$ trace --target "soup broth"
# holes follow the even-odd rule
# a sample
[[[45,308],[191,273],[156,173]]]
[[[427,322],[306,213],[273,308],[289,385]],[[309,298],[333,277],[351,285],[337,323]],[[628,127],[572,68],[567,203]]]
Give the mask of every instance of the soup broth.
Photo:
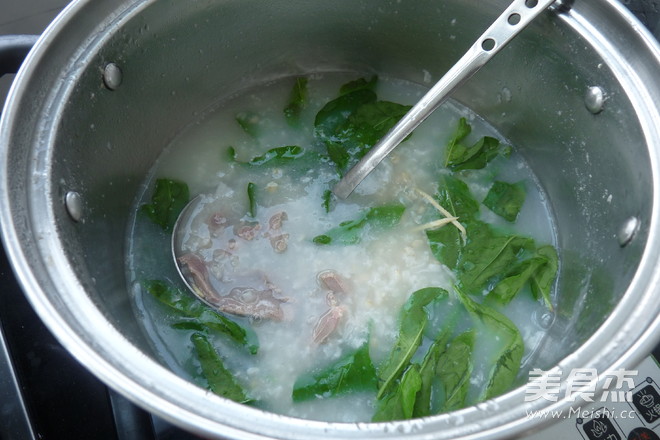
[[[439,227],[438,220],[448,217],[437,210],[443,181],[461,181],[478,203],[478,220],[500,235],[530,238],[513,251],[518,265],[525,256],[533,260],[543,246],[555,243],[552,216],[538,182],[520,154],[488,124],[456,101],[443,105],[403,143],[344,201],[335,199],[329,191],[342,173],[342,158],[332,154],[331,140],[320,138],[319,115],[347,84],[367,86],[371,79],[356,82],[356,74],[332,73],[280,80],[250,89],[224,100],[195,121],[163,151],[136,198],[135,213],[128,237],[127,272],[138,319],[163,362],[178,374],[213,390],[201,357],[199,337],[208,342],[250,405],[280,414],[318,420],[348,422],[384,420],[383,402],[395,395],[414,369],[423,371],[428,350],[444,331],[444,355],[469,346],[469,381],[461,405],[468,405],[490,396],[488,381],[493,379],[493,366],[510,343],[507,334],[493,331],[496,319],[479,319],[474,307],[485,307],[507,317],[517,329],[524,344],[520,372],[511,385],[524,382],[551,315],[552,298],[535,298],[528,283],[508,303],[492,300],[494,287],[508,275],[513,263],[474,292],[467,292],[465,275],[471,271],[467,261],[461,266],[439,260],[445,246],[432,242],[427,231],[453,229],[466,250],[473,237],[460,235],[461,216]],[[203,263],[208,288],[199,283],[194,287],[222,309],[221,315],[247,330],[244,345],[207,326],[206,303],[195,304],[195,311],[182,314],[154,296],[154,281],[162,289],[173,289],[197,303],[180,279],[170,252],[171,231],[154,223],[143,207],[152,205],[159,179],[185,183],[191,196],[201,198],[180,240],[184,255],[195,261],[178,259],[183,271],[194,272],[194,264]],[[401,324],[414,292],[431,292],[428,288],[447,290],[421,308],[426,325],[420,328],[419,344],[403,369],[388,379],[385,372],[401,337]],[[458,125],[467,122],[471,128],[466,145],[488,138],[497,139],[498,149],[481,169],[462,169],[446,165]],[[359,370],[367,379],[353,389],[335,387],[303,397],[295,392],[347,359],[356,360],[366,347],[370,367]],[[369,86],[381,102],[412,105],[427,91],[423,86],[393,79],[374,78]],[[524,203],[511,222],[481,203],[491,196],[494,181],[524,189]],[[450,411],[442,385],[435,384],[430,405],[431,412]],[[381,119],[390,124],[390,112]],[[462,346],[453,341],[471,340]]]

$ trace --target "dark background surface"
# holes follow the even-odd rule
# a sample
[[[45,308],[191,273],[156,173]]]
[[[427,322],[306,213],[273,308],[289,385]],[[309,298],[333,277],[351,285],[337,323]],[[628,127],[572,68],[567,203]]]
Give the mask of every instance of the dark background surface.
[[[4,252],[0,249],[0,440],[47,439],[83,439],[97,440],[161,439],[180,440],[196,438],[135,407],[127,400],[106,387],[68,354],[41,323],[23,296],[14,278]],[[19,34],[39,34],[57,14],[68,4],[68,0],[0,0],[0,35]],[[660,0],[621,0],[658,38],[660,34]],[[4,101],[14,75],[0,77],[0,103]]]

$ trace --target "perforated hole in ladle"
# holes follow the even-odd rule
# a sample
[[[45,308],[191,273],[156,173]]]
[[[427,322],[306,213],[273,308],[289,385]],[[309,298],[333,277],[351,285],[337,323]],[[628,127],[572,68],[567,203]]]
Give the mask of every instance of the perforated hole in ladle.
[[[508,18],[508,23],[513,26],[519,24],[521,20],[521,15],[517,13],[512,13]]]
[[[525,2],[525,6],[531,9],[532,8],[536,7],[538,4],[538,0],[526,0]]]
[[[494,49],[496,45],[496,41],[492,38],[488,38],[484,40],[483,39],[481,46],[483,50],[488,52]]]

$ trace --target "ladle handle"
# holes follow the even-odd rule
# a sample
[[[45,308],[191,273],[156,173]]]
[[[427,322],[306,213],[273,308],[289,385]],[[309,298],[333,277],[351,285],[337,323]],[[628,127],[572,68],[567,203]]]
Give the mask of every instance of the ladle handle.
[[[535,18],[556,0],[514,0],[511,4],[479,38],[463,56],[411,109],[355,166],[351,168],[333,189],[334,194],[343,199],[349,196],[361,181],[401,142],[438,107],[445,101],[452,92],[471,77],[492,57]]]

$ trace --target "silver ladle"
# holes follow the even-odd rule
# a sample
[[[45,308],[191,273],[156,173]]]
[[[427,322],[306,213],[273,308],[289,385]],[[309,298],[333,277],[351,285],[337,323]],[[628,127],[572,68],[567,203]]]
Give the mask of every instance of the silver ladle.
[[[180,213],[173,227],[171,242],[171,251],[178,274],[190,291],[202,301],[212,308],[222,312],[257,319],[282,319],[283,314],[280,305],[288,299],[276,296],[274,290],[265,285],[265,280],[241,279],[247,284],[234,286],[230,289],[224,289],[220,282],[212,276],[203,258],[193,252],[185,252],[183,244],[193,230],[193,224],[197,215],[204,210],[205,204],[209,202],[209,196],[199,195],[191,200]]]
[[[186,237],[186,233],[190,230],[192,217],[196,214],[203,201],[203,195],[198,195],[189,201],[179,214],[177,219],[172,229],[172,234],[170,243],[171,249],[171,254],[173,258],[176,269],[180,277],[191,292],[208,305],[214,307],[199,288],[196,285],[190,272],[184,268],[184,264],[179,260],[185,253],[183,250],[183,243]]]
[[[535,18],[556,1],[554,0],[514,0],[511,4],[479,38],[463,56],[411,109],[379,142],[375,144],[363,158],[345,174],[333,189],[334,194],[342,199],[347,198],[364,178],[398,145],[420,124],[449,97],[451,93],[471,77]]]

